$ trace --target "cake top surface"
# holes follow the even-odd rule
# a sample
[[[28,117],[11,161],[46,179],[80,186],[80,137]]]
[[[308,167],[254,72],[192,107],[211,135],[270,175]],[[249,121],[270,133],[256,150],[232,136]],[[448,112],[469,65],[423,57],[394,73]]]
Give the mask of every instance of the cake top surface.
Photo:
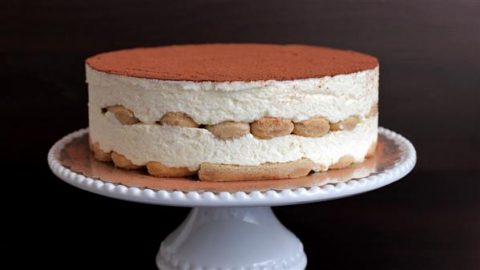
[[[199,45],[177,45],[161,47],[128,49],[98,54],[87,59],[86,64],[95,70],[113,74],[143,78],[179,81],[212,81],[216,82],[239,81],[288,80],[316,78],[341,74],[347,74],[375,68],[378,64],[378,60],[374,57],[369,55],[352,51],[304,45],[243,44],[203,44]]]

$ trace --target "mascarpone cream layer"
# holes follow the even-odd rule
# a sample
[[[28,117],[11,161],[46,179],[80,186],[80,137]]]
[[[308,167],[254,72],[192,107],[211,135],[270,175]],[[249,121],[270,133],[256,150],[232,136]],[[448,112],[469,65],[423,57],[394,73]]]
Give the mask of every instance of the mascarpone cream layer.
[[[102,108],[114,105],[122,105],[132,111],[139,120],[144,123],[153,123],[161,118],[166,112],[183,112],[187,114],[200,124],[214,124],[226,121],[236,121],[251,122],[265,116],[281,117],[295,121],[301,121],[318,116],[322,116],[333,122],[339,121],[353,115],[363,116],[368,113],[372,105],[378,102],[378,84],[379,72],[378,67],[356,73],[307,79],[285,81],[215,82],[169,81],[139,78],[116,75],[94,70],[87,65],[86,69],[89,88],[89,105],[91,109],[91,117]]]
[[[258,139],[250,134],[234,140],[224,140],[218,139],[206,129],[194,128],[187,128],[149,124],[122,125],[110,112],[102,114],[99,106],[91,103],[89,108],[90,118],[90,135],[93,142],[97,142],[103,151],[115,151],[124,155],[136,165],[143,165],[150,161],[157,161],[171,167],[188,167],[192,170],[198,169],[199,165],[204,162],[244,165],[258,165],[268,162],[285,162],[297,160],[303,158],[309,158],[317,164],[316,170],[325,170],[329,166],[345,155],[352,155],[357,163],[363,161],[369,147],[377,138],[377,116],[365,118],[351,131],[336,131],[319,138],[310,138],[294,135],[289,135],[266,140]]]

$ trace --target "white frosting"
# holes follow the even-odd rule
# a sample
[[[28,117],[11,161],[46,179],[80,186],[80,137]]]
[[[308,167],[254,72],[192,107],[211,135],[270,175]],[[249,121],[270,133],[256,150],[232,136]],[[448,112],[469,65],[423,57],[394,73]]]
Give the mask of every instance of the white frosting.
[[[307,79],[284,81],[216,82],[168,81],[130,77],[110,74],[94,70],[87,66],[87,81],[89,85],[89,103],[91,108],[101,108],[113,105],[122,105],[133,111],[136,117],[143,123],[153,123],[161,118],[167,112],[185,112],[200,124],[214,124],[228,120],[237,121],[251,122],[265,116],[272,116],[301,121],[317,116],[322,116],[333,122],[342,120],[352,115],[365,116],[373,104],[378,103],[378,68],[349,74]]]
[[[316,163],[316,170],[323,170],[346,155],[352,155],[357,163],[363,160],[371,144],[375,142],[377,137],[377,117],[365,118],[371,107],[378,102],[378,68],[350,74],[289,81],[211,82],[167,81],[137,78],[110,74],[93,70],[87,66],[87,81],[89,85],[89,97],[90,137],[105,151],[115,151],[124,155],[135,164],[143,165],[151,161],[157,161],[171,167],[188,167],[194,171],[203,162],[244,165],[258,165],[269,162],[288,162],[307,157]],[[163,126],[155,124],[166,112],[185,112],[200,124],[213,124],[229,120],[251,122],[265,116],[273,116],[300,121],[321,115],[334,123],[353,115],[360,115],[361,122],[351,131],[336,131],[319,138],[310,138],[294,135],[289,135],[266,140],[258,139],[250,134],[234,140],[220,140],[206,129]],[[121,105],[133,111],[135,115],[142,123],[131,125],[123,125],[110,113],[102,113],[102,108],[112,105]]]
[[[308,158],[317,163],[317,170],[325,169],[344,155],[352,155],[357,163],[363,160],[371,144],[377,140],[377,117],[368,118],[359,123],[354,130],[331,132],[321,138],[310,138],[294,135],[289,135],[266,140],[258,139],[250,134],[235,140],[224,140],[218,139],[206,129],[173,127],[150,124],[121,125],[112,113],[102,114],[98,106],[90,106],[90,133],[93,141],[98,143],[104,151],[115,151],[124,155],[135,164],[142,165],[150,161],[158,161],[168,166],[177,167],[188,167],[192,170],[198,169],[199,165],[204,162],[245,165],[258,165],[268,162],[285,162]]]

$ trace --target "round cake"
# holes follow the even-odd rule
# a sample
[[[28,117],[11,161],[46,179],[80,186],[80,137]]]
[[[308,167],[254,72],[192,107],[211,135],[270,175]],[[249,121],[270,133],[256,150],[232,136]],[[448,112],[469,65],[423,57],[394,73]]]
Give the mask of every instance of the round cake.
[[[331,169],[340,169],[363,160],[374,153],[377,140],[379,63],[375,57],[351,51],[303,45],[240,44],[202,44],[129,49],[99,54],[85,60],[89,97],[89,128],[91,151],[97,160],[113,163],[117,167],[125,169],[145,169],[148,174],[159,177],[179,177],[192,176],[202,181],[240,181],[293,178]]]

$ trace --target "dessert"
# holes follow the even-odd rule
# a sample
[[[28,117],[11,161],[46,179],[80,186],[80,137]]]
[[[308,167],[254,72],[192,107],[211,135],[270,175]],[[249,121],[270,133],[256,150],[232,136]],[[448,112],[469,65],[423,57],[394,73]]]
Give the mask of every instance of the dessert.
[[[304,176],[312,172],[340,169],[363,160],[374,152],[377,139],[378,113],[378,62],[375,57],[350,51],[302,45],[240,44],[203,44],[130,49],[99,54],[85,60],[89,95],[89,129],[91,150],[94,158],[106,162],[112,161],[116,166],[125,169],[146,168],[146,172],[156,177],[180,177],[196,175],[203,181],[230,181],[293,178]]]

